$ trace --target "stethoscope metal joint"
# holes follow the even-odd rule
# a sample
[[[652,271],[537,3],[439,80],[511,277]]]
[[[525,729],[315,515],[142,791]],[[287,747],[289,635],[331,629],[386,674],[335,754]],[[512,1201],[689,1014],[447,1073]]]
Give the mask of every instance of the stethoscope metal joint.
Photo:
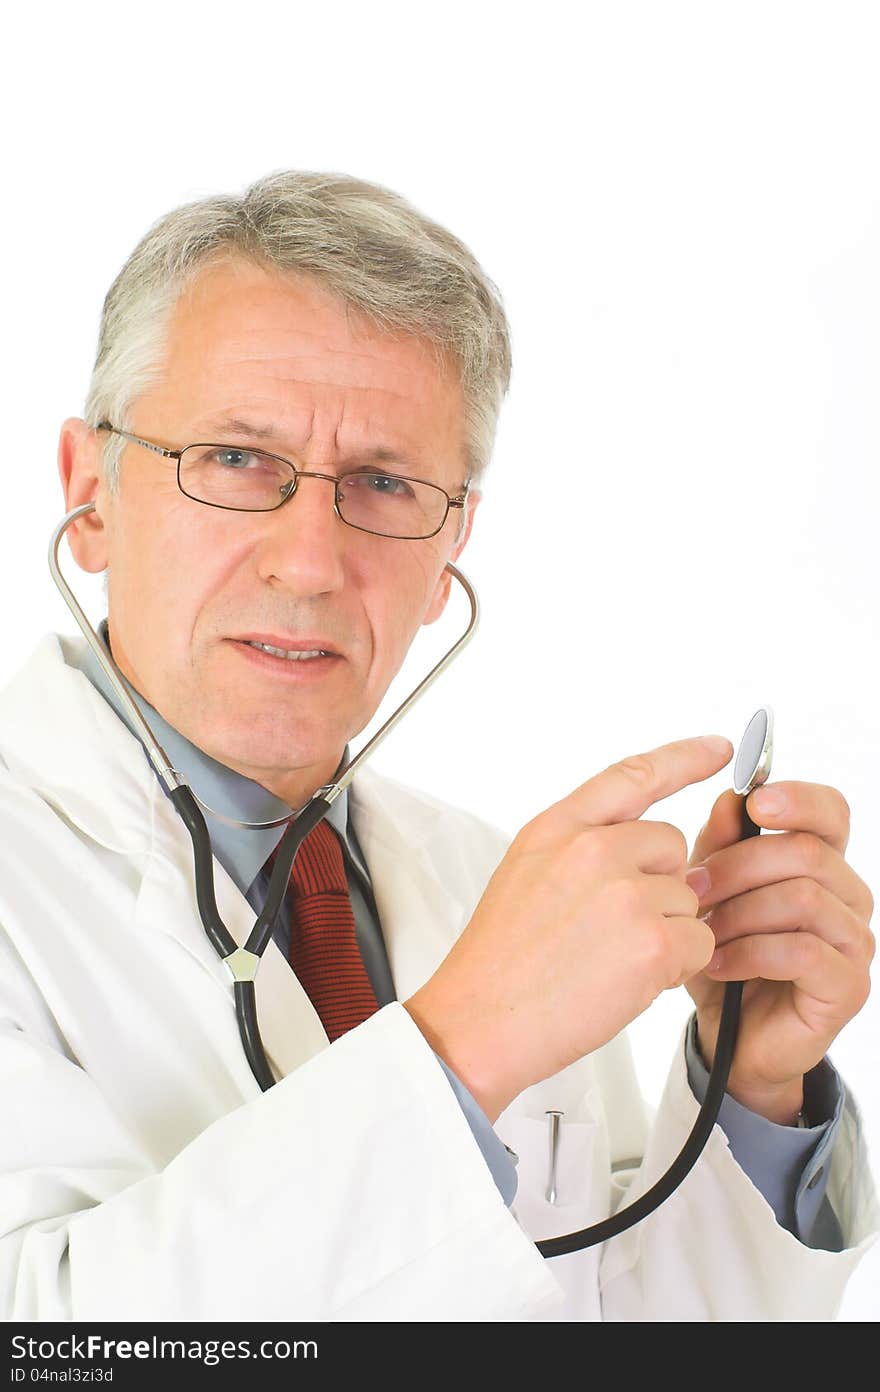
[[[257,1020],[254,983],[260,961],[281,908],[296,853],[310,831],[319,823],[377,746],[471,638],[479,620],[479,603],[470,581],[450,562],[445,566],[467,592],[472,612],[465,632],[385,722],[354,759],[298,811],[270,823],[232,823],[254,829],[288,824],[276,851],[265,903],[244,946],[237,944],[219,915],[214,890],[212,846],[202,809],[224,821],[232,821],[202,804],[160,745],[126,687],[124,677],[94,631],[61,572],[58,560],[59,543],[72,522],[96,509],[92,501],[69,511],[51,534],[48,563],[56,586],[132,721],[154,769],[190,833],[193,845],[197,904],[206,934],[232,976],[236,1013],[243,1047],[254,1075],[264,1092],[276,1084],[263,1047]],[[654,1186],[633,1203],[596,1225],[564,1236],[536,1242],[537,1249],[547,1258],[598,1244],[641,1221],[677,1188],[700,1154],[712,1130],[722,1102],[735,1046],[743,982],[726,984],[717,1044],[706,1095],[689,1138],[671,1167]],[[772,755],[772,710],[763,706],[748,724],[735,764],[734,790],[743,796],[741,820],[743,838],[759,834],[761,829],[748,817],[744,801],[749,792],[768,777]],[[557,1203],[557,1166],[561,1112],[549,1108],[550,1160],[546,1200]]]

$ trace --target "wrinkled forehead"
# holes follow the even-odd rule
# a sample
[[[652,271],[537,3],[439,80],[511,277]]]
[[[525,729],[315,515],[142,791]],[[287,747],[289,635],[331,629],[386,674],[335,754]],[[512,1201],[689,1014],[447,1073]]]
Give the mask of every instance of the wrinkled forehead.
[[[401,432],[401,438],[388,444],[417,446],[422,436],[447,452],[464,450],[464,403],[457,369],[428,340],[379,327],[312,277],[276,272],[246,261],[229,259],[203,266],[179,295],[168,319],[162,377],[149,394],[148,410],[193,426],[213,419],[244,418],[265,429],[281,429],[299,447],[316,432]]]

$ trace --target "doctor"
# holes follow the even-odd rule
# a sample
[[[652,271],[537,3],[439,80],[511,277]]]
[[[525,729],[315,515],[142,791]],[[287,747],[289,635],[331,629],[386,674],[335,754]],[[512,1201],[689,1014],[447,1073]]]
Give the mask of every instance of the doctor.
[[[855,1106],[825,1051],[867,997],[872,894],[845,859],[849,809],[837,789],[789,781],[777,809],[749,799],[752,818],[783,835],[739,843],[734,794],[719,797],[691,855],[676,827],[639,818],[657,800],[725,768],[731,744],[684,740],[607,768],[509,838],[465,811],[364,768],[297,858],[283,918],[256,980],[260,1026],[277,1085],[261,1093],[240,1047],[230,980],[198,921],[190,839],[82,639],[48,633],[0,697],[0,1061],[6,1121],[0,1140],[0,1309],[5,1320],[831,1320],[850,1274],[875,1236],[878,1214]],[[453,562],[469,539],[509,370],[508,330],[496,292],[463,244],[387,190],[339,176],[282,172],[235,197],[208,198],[163,217],[134,251],[108,293],[85,417],[64,422],[58,455],[66,508],[97,503],[67,534],[78,565],[109,577],[104,640],[171,757],[207,802],[242,820],[268,820],[300,807],[337,769],[377,708],[419,627],[443,614]],[[690,1133],[711,1061],[724,981],[747,978],[740,1039],[720,1120],[696,1168],[661,1210],[603,1246],[544,1262],[533,1241],[586,1226],[652,1185]],[[659,1113],[650,1124],[638,1094],[624,1027],[663,990],[684,981],[698,1008],[673,1057]],[[281,831],[245,832],[211,820],[219,911],[240,942],[254,923]],[[352,499],[370,474],[369,490],[396,497],[402,477],[414,480],[434,532],[403,537],[364,528]],[[261,512],[227,505],[222,478],[294,465],[306,473],[282,506]],[[709,884],[688,883],[687,866],[706,865]]]

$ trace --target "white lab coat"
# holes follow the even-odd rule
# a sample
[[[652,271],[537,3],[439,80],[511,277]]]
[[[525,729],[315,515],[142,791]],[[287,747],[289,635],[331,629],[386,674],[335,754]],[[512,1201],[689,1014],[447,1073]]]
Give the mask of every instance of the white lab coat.
[[[137,743],[87,678],[64,660],[82,640],[48,634],[0,697],[0,1063],[4,1116],[0,1147],[0,1316],[20,1320],[805,1320],[833,1318],[849,1274],[873,1239],[878,1214],[854,1104],[848,1101],[828,1188],[848,1246],[840,1253],[809,1250],[776,1223],[771,1209],[735,1162],[719,1127],[683,1186],[649,1219],[600,1247],[545,1262],[532,1241],[587,1225],[654,1182],[679,1151],[697,1115],[680,1044],[650,1132],[624,1036],[518,1097],[496,1122],[497,1132],[519,1156],[516,1205],[506,1208],[443,1072],[403,1005],[393,1002],[331,1046],[306,995],[272,942],[257,977],[258,1019],[279,1084],[262,1094],[240,1048],[230,977],[204,934],[194,899],[191,840]],[[364,768],[350,788],[352,818],[367,860],[398,997],[403,1001],[435,970],[472,913],[509,839],[468,813]],[[234,936],[243,942],[255,915],[216,860],[217,905]],[[563,1110],[557,1206],[547,1203],[548,1109]],[[638,1170],[611,1168],[645,1153]]]

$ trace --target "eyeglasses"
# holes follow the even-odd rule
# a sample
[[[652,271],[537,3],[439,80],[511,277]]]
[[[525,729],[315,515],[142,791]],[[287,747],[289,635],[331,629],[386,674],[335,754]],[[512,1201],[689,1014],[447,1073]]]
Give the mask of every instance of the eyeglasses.
[[[289,460],[261,450],[218,443],[192,444],[180,450],[171,450],[114,427],[104,420],[95,429],[107,430],[160,455],[177,460],[177,481],[182,494],[208,506],[247,512],[275,511],[294,495],[301,477],[321,478],[334,483],[335,511],[344,523],[359,530],[398,539],[426,539],[440,532],[451,508],[464,508],[470,480],[466,481],[460,494],[452,497],[438,485],[417,478],[358,469],[337,476],[302,470]]]

